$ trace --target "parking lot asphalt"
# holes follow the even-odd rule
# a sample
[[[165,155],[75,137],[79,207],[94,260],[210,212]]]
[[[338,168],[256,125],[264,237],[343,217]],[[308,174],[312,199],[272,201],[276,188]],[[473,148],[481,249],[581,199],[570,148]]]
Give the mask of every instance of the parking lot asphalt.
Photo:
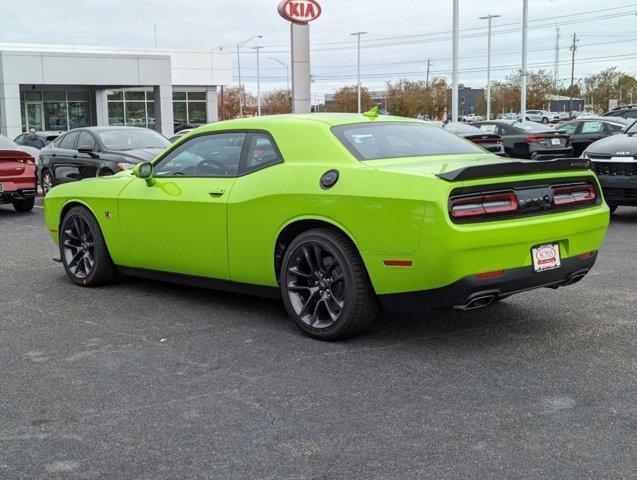
[[[621,208],[613,218],[608,237],[594,270],[581,283],[555,291],[546,289],[516,295],[495,306],[474,312],[443,311],[404,315],[383,315],[368,335],[340,343],[324,343],[306,338],[291,324],[280,302],[143,280],[123,279],[118,284],[98,289],[81,289],[69,283],[60,264],[51,262],[56,251],[44,228],[41,207],[22,215],[3,205],[0,212],[0,478],[5,479],[231,479],[594,478],[614,479],[635,478],[636,467],[637,209]]]

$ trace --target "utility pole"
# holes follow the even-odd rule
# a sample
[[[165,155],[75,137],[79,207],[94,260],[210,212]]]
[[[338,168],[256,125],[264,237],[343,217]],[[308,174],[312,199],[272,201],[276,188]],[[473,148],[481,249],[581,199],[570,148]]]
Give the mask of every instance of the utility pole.
[[[357,36],[357,76],[358,106],[358,113],[362,113],[361,90],[361,43],[360,45],[361,39],[361,35],[367,34],[367,32],[360,31],[350,34],[353,36]]]
[[[575,58],[575,54],[577,47],[577,41],[576,32],[573,35],[573,42],[570,48],[572,52],[571,76],[570,88],[569,95],[570,93],[569,112],[569,118],[573,117],[572,116],[573,106],[573,98],[574,78]]]
[[[487,87],[486,91],[487,101],[487,107],[486,116],[487,120],[491,120],[491,57],[492,19],[500,17],[502,15],[489,15],[478,18],[480,19],[488,19],[488,43],[487,66]]]
[[[269,57],[269,59],[274,61],[283,66],[286,70],[286,88],[289,92],[290,87],[289,82],[289,66],[280,60],[274,57]]]
[[[260,79],[260,57],[259,53],[262,46],[256,46],[252,48],[256,51],[257,73],[257,115],[261,117],[261,100]]]
[[[430,69],[431,60],[430,57],[427,61],[426,80],[426,85],[427,89],[429,87],[429,83]]]
[[[245,101],[245,91],[241,79],[240,51],[240,48],[244,46],[252,40],[252,39],[257,38],[261,39],[263,37],[260,35],[255,35],[244,41],[236,44],[237,59],[238,65],[238,78],[241,91],[239,97],[239,117],[243,117],[243,108]]]
[[[453,0],[453,25],[452,48],[452,109],[451,122],[458,122],[459,79],[458,76],[458,65],[459,31],[459,0]]]
[[[523,15],[522,38],[522,62],[520,76],[521,76],[520,83],[521,96],[520,111],[521,118],[523,121],[526,117],[526,100],[527,94],[526,90],[527,82],[527,45],[528,23],[528,0],[523,0]]]
[[[559,51],[560,47],[560,27],[556,26],[555,49],[554,67],[555,85],[556,90],[559,85],[559,61],[560,55]]]

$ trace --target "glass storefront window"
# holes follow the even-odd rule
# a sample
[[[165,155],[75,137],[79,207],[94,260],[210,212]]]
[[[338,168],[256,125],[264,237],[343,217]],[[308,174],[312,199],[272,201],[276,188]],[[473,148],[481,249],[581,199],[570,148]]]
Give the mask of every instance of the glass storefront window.
[[[67,94],[67,100],[70,101],[86,101],[86,103],[89,99],[88,92],[86,91],[68,91]]]
[[[154,107],[154,102],[150,100],[147,104],[148,126],[148,128],[155,130],[156,126]]]
[[[123,91],[119,90],[109,90],[107,93],[107,100],[123,100]]]
[[[173,100],[186,100],[186,92],[173,92]]]
[[[126,91],[124,93],[126,101],[145,101],[145,92],[143,91]]]
[[[173,119],[175,123],[186,124],[187,122],[187,113],[186,102],[173,102],[173,115],[174,119]]]
[[[126,102],[125,104],[126,118],[125,122],[127,126],[142,127],[146,127],[146,111],[145,102]]]
[[[188,100],[206,100],[206,92],[188,92]]]
[[[61,102],[65,102],[66,100],[66,92],[64,91],[45,91],[44,93],[43,91],[44,100],[45,102],[50,101]]]
[[[45,130],[51,130],[56,131],[68,129],[67,114],[67,106],[66,102],[44,102]]]
[[[68,105],[69,129],[79,128],[88,126],[89,122],[89,110],[87,102],[69,102]]]
[[[189,123],[206,123],[207,116],[206,115],[206,102],[188,102],[188,109]]]
[[[42,101],[42,92],[38,91],[26,91],[24,95],[25,101]]]
[[[124,117],[124,106],[123,102],[108,102],[108,111],[109,125],[114,126],[125,126]]]

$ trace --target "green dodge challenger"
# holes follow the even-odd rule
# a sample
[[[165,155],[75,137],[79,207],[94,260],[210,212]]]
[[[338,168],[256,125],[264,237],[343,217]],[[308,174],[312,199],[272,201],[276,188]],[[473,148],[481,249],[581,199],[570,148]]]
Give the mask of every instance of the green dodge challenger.
[[[289,315],[304,332],[318,339],[339,339],[368,329],[381,307],[392,311],[454,307],[468,309],[482,307],[515,293],[542,287],[556,288],[578,282],[592,268],[608,227],[609,211],[588,160],[519,161],[499,158],[439,127],[411,119],[369,114],[286,115],[235,120],[206,125],[182,137],[154,160],[110,177],[88,179],[55,187],[45,198],[46,222],[69,278],[79,286],[92,287],[111,282],[123,274],[282,298]],[[551,298],[542,294],[538,303]]]

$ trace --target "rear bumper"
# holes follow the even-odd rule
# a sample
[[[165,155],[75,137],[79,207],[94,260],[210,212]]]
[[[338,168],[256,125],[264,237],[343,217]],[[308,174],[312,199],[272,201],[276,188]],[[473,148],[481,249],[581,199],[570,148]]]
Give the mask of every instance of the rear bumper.
[[[531,149],[530,154],[530,158],[536,160],[546,160],[560,158],[569,158],[573,156],[573,151],[572,147],[567,149],[543,150],[535,150]]]
[[[606,202],[611,205],[622,205],[633,206],[637,205],[637,176],[633,176],[619,175],[615,176],[599,175],[598,176]]]
[[[562,259],[562,266],[557,269],[538,273],[534,273],[531,266],[520,267],[505,271],[503,275],[495,278],[480,279],[475,276],[465,277],[450,285],[429,290],[379,295],[378,298],[385,309],[391,311],[413,311],[469,305],[473,300],[483,297],[501,298],[514,294],[543,287],[556,288],[572,284],[582,279],[594,265],[597,257],[596,251],[591,257],[580,260],[579,256]]]
[[[27,189],[22,189],[11,191],[4,191],[0,192],[0,203],[10,203],[17,200],[23,200],[36,197],[37,195],[37,188],[29,188]]]

